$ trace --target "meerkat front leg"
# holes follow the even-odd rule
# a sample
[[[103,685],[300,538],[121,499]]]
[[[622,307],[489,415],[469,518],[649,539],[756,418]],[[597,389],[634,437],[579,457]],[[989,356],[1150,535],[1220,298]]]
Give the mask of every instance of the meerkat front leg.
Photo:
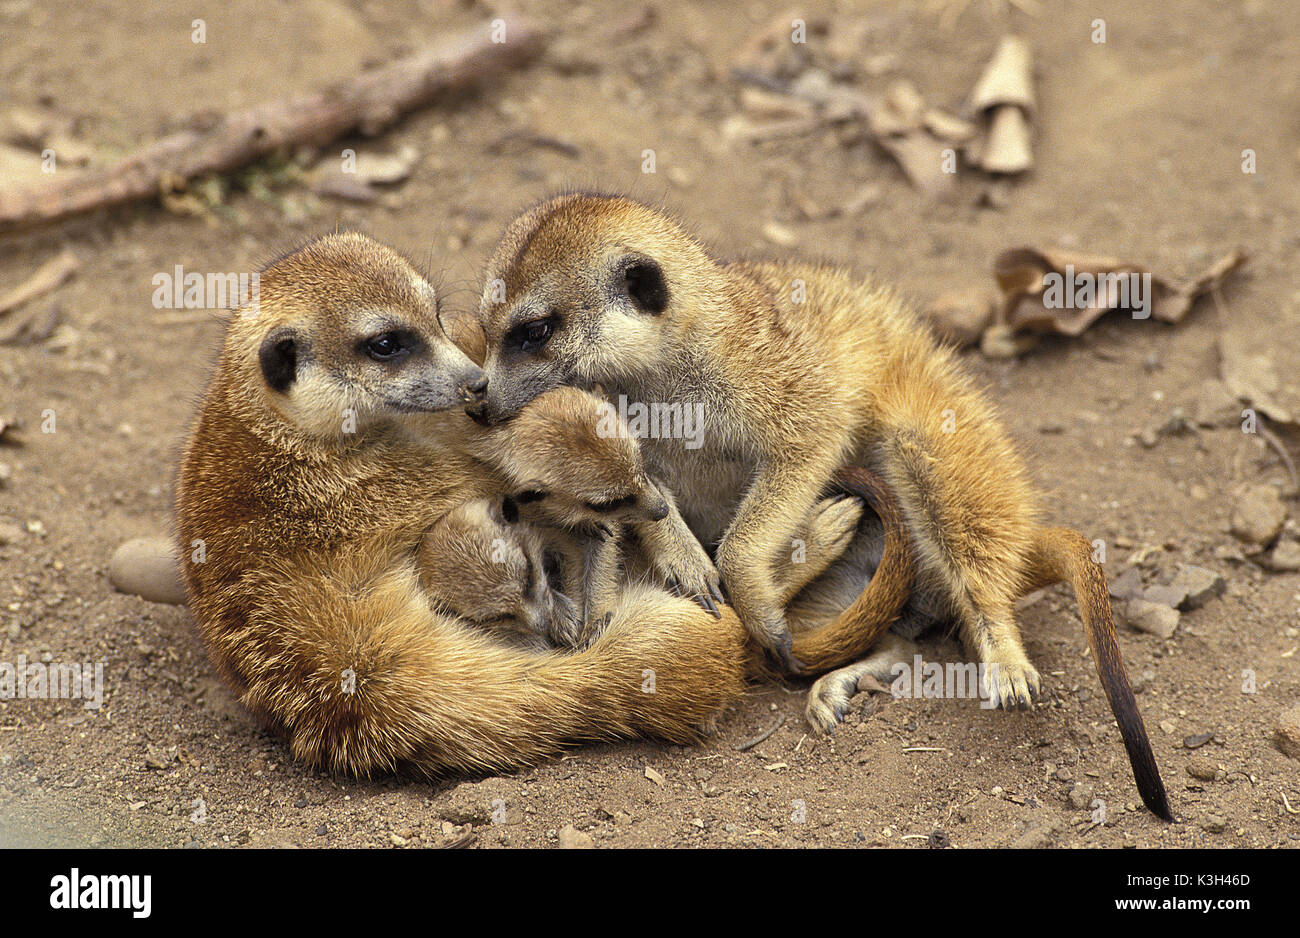
[[[769,461],[760,467],[756,478],[747,492],[717,550],[716,563],[726,585],[729,600],[755,640],[788,672],[801,673],[803,665],[792,655],[792,639],[773,572],[779,557],[791,549],[791,535],[798,520],[806,517],[835,470],[835,459],[831,453],[819,460],[809,454],[796,461]]]
[[[589,642],[605,625],[608,614],[618,600],[621,584],[620,576],[622,555],[621,534],[616,527],[613,533],[607,536],[597,535],[587,539],[582,551],[581,592],[581,620],[583,624],[585,642]]]
[[[721,616],[715,604],[724,601],[720,587],[721,576],[707,552],[681,516],[672,492],[657,479],[653,482],[669,507],[667,516],[657,521],[642,521],[633,525],[637,537],[652,568],[671,590],[693,600],[717,617]]]

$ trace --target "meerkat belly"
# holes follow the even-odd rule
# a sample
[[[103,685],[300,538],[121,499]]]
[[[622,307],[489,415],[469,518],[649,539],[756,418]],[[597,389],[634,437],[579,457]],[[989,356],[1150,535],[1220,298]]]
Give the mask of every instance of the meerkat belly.
[[[739,457],[705,445],[698,449],[686,450],[678,440],[645,440],[643,444],[649,473],[673,493],[684,520],[707,550],[715,547],[730,523],[752,475],[752,467]]]

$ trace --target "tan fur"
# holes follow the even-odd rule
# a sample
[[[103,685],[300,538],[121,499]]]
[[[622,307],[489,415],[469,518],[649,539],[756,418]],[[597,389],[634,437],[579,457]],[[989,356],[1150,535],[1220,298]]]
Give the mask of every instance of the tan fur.
[[[397,254],[359,235],[324,237],[269,266],[261,275],[260,307],[234,316],[182,459],[177,498],[178,532],[190,605],[213,661],[247,705],[287,736],[294,755],[309,764],[363,775],[406,765],[424,773],[497,768],[533,762],[573,740],[649,734],[677,741],[693,740],[742,690],[749,657],[744,629],[729,609],[716,619],[689,602],[652,589],[628,589],[617,604],[608,629],[587,650],[569,655],[530,652],[502,644],[468,623],[434,609],[420,586],[414,556],[428,528],[467,500],[499,496],[501,480],[468,450],[467,440],[481,431],[460,411],[408,412],[383,403],[397,389],[405,405],[442,406],[474,384],[475,369],[442,333],[431,288]],[[356,359],[358,319],[396,317],[428,343],[427,355],[383,381],[384,369]],[[302,343],[300,377],[282,394],[267,386],[257,356],[277,330],[288,330]],[[349,434],[343,410],[357,419]]]
[[[781,660],[798,668],[774,569],[788,561],[791,532],[844,466],[860,466],[878,473],[895,497],[918,560],[918,588],[944,598],[972,655],[988,665],[989,690],[1004,707],[1026,707],[1039,693],[1040,677],[1025,653],[1011,607],[1041,546],[1035,497],[1020,459],[986,399],[963,373],[952,351],[939,345],[891,290],[828,266],[797,263],[719,263],[670,216],[625,198],[571,194],[538,206],[511,224],[488,267],[487,282],[505,282],[505,303],[489,289],[480,308],[486,339],[487,394],[475,407],[482,420],[507,420],[535,394],[557,384],[598,382],[637,401],[704,402],[707,417],[704,448],[691,452],[672,441],[646,441],[648,466],[677,494],[683,516],[703,542],[717,544],[715,559],[735,608],[755,638]],[[880,628],[856,605],[843,616],[849,631]],[[1136,728],[1149,751],[1136,709],[1120,723]],[[1120,660],[1112,677],[1128,685]]]
[[[434,606],[504,639],[535,650],[576,647],[584,638],[583,622],[574,603],[547,580],[546,536],[532,525],[507,522],[501,515],[498,500],[474,499],[456,508],[431,526],[422,539],[415,557],[420,585]]]

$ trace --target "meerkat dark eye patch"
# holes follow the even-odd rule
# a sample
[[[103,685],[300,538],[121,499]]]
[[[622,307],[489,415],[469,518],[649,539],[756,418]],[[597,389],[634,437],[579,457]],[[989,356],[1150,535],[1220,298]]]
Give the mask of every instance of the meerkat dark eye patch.
[[[514,498],[507,496],[503,499],[502,506],[502,517],[507,524],[516,524],[519,520],[519,510],[518,505]]]
[[[297,342],[293,335],[280,330],[267,336],[259,349],[259,363],[266,383],[272,390],[283,394],[295,380],[298,361],[298,353]]]
[[[622,287],[637,308],[643,312],[657,315],[663,312],[667,307],[669,296],[667,285],[660,265],[649,257],[634,257],[626,260],[622,269]]]
[[[527,504],[543,500],[548,496],[548,492],[537,490],[531,490],[518,493],[513,498],[520,504]]]

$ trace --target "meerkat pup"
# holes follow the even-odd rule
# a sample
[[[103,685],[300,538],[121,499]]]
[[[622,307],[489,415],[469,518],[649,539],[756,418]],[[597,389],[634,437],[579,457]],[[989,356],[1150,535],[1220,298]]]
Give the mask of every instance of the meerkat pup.
[[[177,487],[177,527],[189,604],[212,660],[245,706],[285,735],[295,759],[360,776],[407,766],[425,774],[518,766],[537,761],[572,741],[646,735],[682,742],[697,739],[722,709],[738,698],[752,666],[746,632],[729,607],[716,617],[658,588],[628,588],[619,595],[608,624],[587,649],[564,655],[518,648],[435,606],[421,585],[416,556],[429,529],[468,500],[501,497],[503,479],[469,450],[482,431],[461,409],[485,390],[482,370],[443,332],[435,290],[400,255],[364,236],[340,233],[316,240],[268,265],[260,274],[260,303],[233,315],[184,451]]]
[[[576,194],[553,199],[527,212],[509,226],[488,267],[480,314],[486,338],[487,393],[470,410],[489,424],[510,419],[538,394],[557,385],[596,382],[634,402],[664,402],[697,407],[704,421],[698,449],[664,438],[645,440],[649,469],[676,494],[684,518],[703,542],[716,544],[715,561],[733,605],[754,638],[791,671],[800,671],[773,571],[788,551],[792,532],[844,466],[862,466],[879,474],[897,499],[918,560],[918,586],[943,596],[971,654],[984,664],[987,690],[1004,708],[1028,707],[1040,691],[1040,678],[1023,647],[1011,605],[1030,581],[1050,575],[1073,579],[1104,686],[1120,724],[1143,798],[1160,816],[1169,816],[1168,804],[1114,638],[1104,580],[1081,535],[1038,526],[1035,498],[1023,464],[989,404],[962,371],[952,351],[939,345],[893,292],[830,267],[797,263],[721,263],[668,215],[626,198]]]
[[[520,646],[537,650],[577,647],[585,634],[579,610],[548,573],[544,533],[530,525],[509,522],[499,499],[474,499],[460,506],[432,525],[423,537],[416,558],[420,584],[438,609],[451,613]]]
[[[509,494],[502,504],[501,522],[519,526],[529,541],[540,544],[557,589],[579,604],[580,635],[568,631],[551,636],[570,646],[588,639],[604,621],[621,588],[630,580],[653,584],[657,574],[651,553],[660,541],[643,542],[638,533],[657,523],[677,524],[681,537],[696,540],[677,512],[670,493],[647,476],[640,446],[620,413],[600,395],[572,387],[557,387],[533,399],[516,419],[486,431],[473,450],[505,477]],[[790,565],[779,589],[787,599],[827,568],[843,552],[862,514],[862,501],[841,493],[815,506],[795,539],[805,546],[800,563]],[[501,527],[485,520],[484,510],[468,507],[449,516],[447,528],[481,544],[500,535]],[[421,566],[455,569],[455,556],[441,553],[448,541],[436,525],[420,555]],[[499,596],[512,595],[517,603],[526,599],[498,577]],[[465,521],[481,521],[476,531],[466,530]],[[707,609],[718,614],[709,597],[702,597]],[[482,578],[491,581],[493,572],[484,570]]]

